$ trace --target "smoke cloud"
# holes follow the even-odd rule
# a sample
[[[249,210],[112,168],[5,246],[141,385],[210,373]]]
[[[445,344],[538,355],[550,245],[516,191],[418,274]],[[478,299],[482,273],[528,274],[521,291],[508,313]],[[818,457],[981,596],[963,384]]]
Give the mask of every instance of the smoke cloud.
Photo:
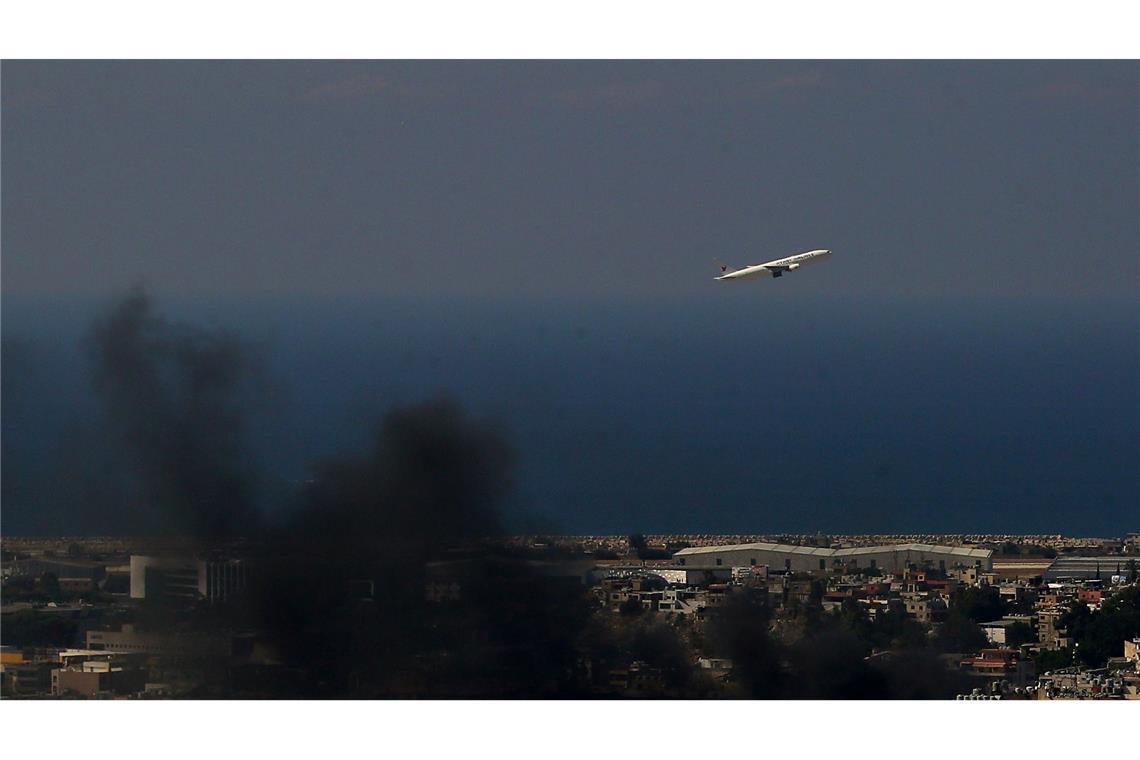
[[[498,506],[510,487],[515,457],[504,436],[492,424],[469,419],[457,403],[445,398],[391,410],[376,426],[370,451],[321,463],[315,469],[315,476],[302,493],[300,508],[284,528],[294,537],[310,541],[332,541],[343,551],[383,549],[403,557],[425,558],[438,546],[499,534],[501,527]]]
[[[304,675],[289,686],[291,694],[309,696],[364,696],[423,695],[430,684],[447,683],[451,696],[462,693],[462,679],[445,677],[437,665],[424,666],[424,658],[441,651],[448,651],[447,668],[465,667],[465,677],[502,685],[506,663],[476,668],[487,649],[481,646],[467,658],[471,636],[491,637],[508,616],[502,608],[504,587],[535,580],[519,565],[492,559],[480,540],[501,534],[499,505],[511,486],[515,456],[504,435],[494,424],[469,417],[457,403],[447,398],[392,409],[375,424],[372,445],[365,451],[320,462],[291,509],[270,528],[247,604],[253,623],[273,642],[283,661],[300,665]],[[464,583],[463,604],[450,605],[441,618],[425,598],[426,568],[432,560],[454,562]],[[506,636],[505,645],[519,645],[523,637]],[[541,598],[541,590],[534,586],[527,603]],[[551,640],[532,635],[531,644]]]
[[[256,370],[253,350],[232,335],[169,322],[156,313],[150,299],[141,289],[135,289],[95,320],[87,339],[93,386],[114,439],[121,444],[136,494],[132,508],[166,532],[208,538],[246,534],[256,529],[258,516],[254,500],[254,477],[245,444],[245,415]]]

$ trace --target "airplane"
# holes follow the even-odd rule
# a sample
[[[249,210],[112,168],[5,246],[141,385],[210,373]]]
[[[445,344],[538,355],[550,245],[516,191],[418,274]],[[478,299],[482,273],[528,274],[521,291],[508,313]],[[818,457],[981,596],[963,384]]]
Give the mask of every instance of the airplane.
[[[802,266],[820,261],[831,256],[832,251],[828,249],[817,249],[767,262],[738,269],[734,269],[723,263],[719,263],[721,274],[714,280],[742,280],[769,276],[775,278],[781,277],[785,272],[794,271]]]

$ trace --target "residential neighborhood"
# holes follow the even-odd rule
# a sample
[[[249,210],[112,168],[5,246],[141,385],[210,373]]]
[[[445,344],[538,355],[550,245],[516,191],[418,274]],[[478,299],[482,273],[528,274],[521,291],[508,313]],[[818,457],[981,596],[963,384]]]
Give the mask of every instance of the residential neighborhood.
[[[248,543],[188,554],[185,547],[155,542],[4,539],[3,695],[18,698],[142,698],[245,696],[305,693],[314,679],[342,678],[350,694],[381,688],[411,698],[464,689],[509,693],[527,678],[546,678],[550,694],[628,697],[918,698],[1035,700],[1140,698],[1140,586],[1135,533],[1115,542],[1045,547],[1030,539],[952,543],[945,536],[887,544],[886,537],[799,537],[800,544],[759,541],[685,546],[682,538],[613,537],[584,550],[581,538],[519,537],[446,552],[421,567],[333,583],[310,567],[320,586],[298,586],[293,602],[326,610],[324,620],[350,641],[367,640],[391,613],[409,616],[426,634],[381,676],[371,669],[367,649],[345,675],[317,665],[330,657],[310,641],[298,660],[293,631],[272,629],[256,615],[267,580],[294,584],[307,573],[300,557],[283,564]],[[457,683],[456,653],[500,662],[501,685]],[[504,628],[535,625],[543,640],[503,639]],[[515,664],[537,661],[552,672],[514,672]],[[566,649],[556,664],[541,650],[552,642]]]

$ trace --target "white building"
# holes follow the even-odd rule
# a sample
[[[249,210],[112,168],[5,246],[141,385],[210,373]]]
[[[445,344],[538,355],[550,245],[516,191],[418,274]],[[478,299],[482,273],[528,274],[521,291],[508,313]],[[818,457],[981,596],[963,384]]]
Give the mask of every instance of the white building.
[[[887,572],[899,572],[913,566],[935,568],[945,571],[969,567],[987,571],[992,569],[992,550],[958,546],[945,546],[921,544],[905,544],[834,549],[758,542],[756,543],[703,547],[692,547],[680,550],[674,556],[674,562],[679,565],[688,565],[736,567],[766,565],[772,569],[796,572],[814,572],[855,569],[877,569]]]
[[[672,568],[653,567],[648,569],[654,574],[664,578],[669,584],[685,586],[699,586],[711,583],[725,581],[732,577],[732,568],[722,567],[694,567]]]

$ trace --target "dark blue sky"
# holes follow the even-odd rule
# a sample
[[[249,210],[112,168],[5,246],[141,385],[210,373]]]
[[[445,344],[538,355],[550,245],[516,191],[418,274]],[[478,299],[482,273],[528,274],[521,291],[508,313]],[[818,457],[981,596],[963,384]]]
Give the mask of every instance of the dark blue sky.
[[[270,479],[304,478],[306,462],[364,441],[363,417],[397,404],[445,393],[503,424],[520,455],[515,510],[567,531],[990,530],[1113,533],[1137,529],[1140,487],[1135,461],[1140,415],[1137,65],[1131,62],[786,62],[5,63],[3,69],[3,203],[4,477],[23,484],[51,444],[91,412],[75,341],[97,307],[141,281],[174,318],[237,329],[266,348],[279,396],[255,425],[255,446]],[[832,261],[775,282],[713,283],[713,259],[744,265],[820,246],[837,251]],[[5,482],[5,529],[44,530],[78,505],[43,507],[29,484],[15,497]]]

